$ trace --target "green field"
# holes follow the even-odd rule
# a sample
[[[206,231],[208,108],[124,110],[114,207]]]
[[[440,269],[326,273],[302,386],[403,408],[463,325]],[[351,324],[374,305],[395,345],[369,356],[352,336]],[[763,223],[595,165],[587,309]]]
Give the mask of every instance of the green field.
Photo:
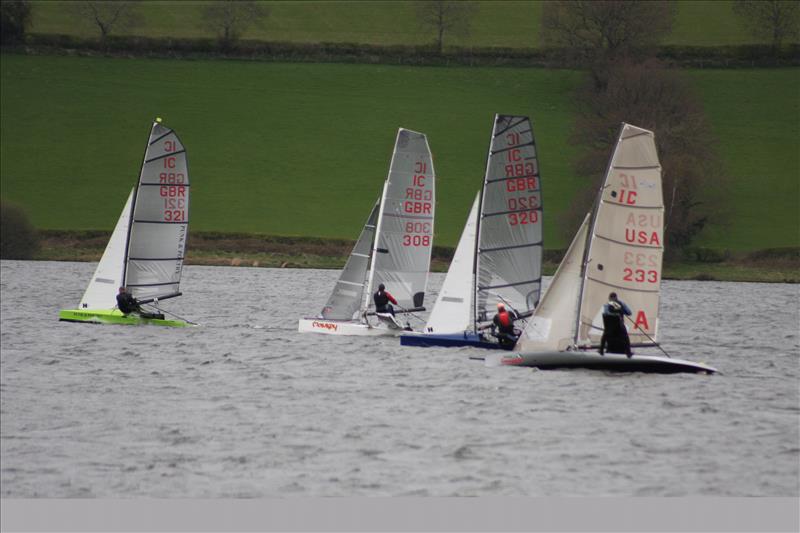
[[[437,171],[437,244],[455,245],[483,173],[492,118],[495,112],[531,115],[539,144],[546,214],[545,241],[547,248],[564,248],[567,232],[556,223],[582,184],[570,169],[577,152],[568,142],[574,111],[571,92],[583,75],[574,71],[521,68],[449,68],[361,65],[121,59],[2,55],[0,172],[2,197],[22,205],[39,228],[110,229],[116,221],[126,195],[137,176],[150,121],[157,115],[177,131],[188,149],[193,186],[191,225],[196,230],[355,238],[385,178],[397,128],[401,126],[427,133]],[[692,74],[707,103],[727,169],[734,178],[727,188],[712,188],[708,196],[725,205],[728,214],[701,236],[700,245],[744,250],[800,244],[798,228],[800,117],[797,100],[800,69],[771,70],[701,71]]]
[[[262,1],[271,11],[263,27],[251,27],[242,37],[249,39],[303,43],[326,42],[344,42],[385,45],[425,44],[433,41],[433,32],[421,27],[416,19],[412,1],[350,0],[342,1],[316,0],[298,1]],[[470,35],[446,37],[445,44],[452,46],[489,46],[534,48],[539,46],[541,2],[514,0],[476,1],[477,9]],[[733,14],[731,0],[682,0],[677,3],[677,13],[672,35],[665,40],[665,44],[700,46],[732,45],[762,43],[749,34],[744,23]],[[142,11],[143,23],[139,28],[120,28],[117,34],[183,38],[214,37],[202,22],[202,7],[207,2],[191,1],[149,1],[144,3]],[[70,2],[33,1],[33,23],[30,29],[33,33],[62,34],[89,37],[99,34],[91,22],[70,16]]]

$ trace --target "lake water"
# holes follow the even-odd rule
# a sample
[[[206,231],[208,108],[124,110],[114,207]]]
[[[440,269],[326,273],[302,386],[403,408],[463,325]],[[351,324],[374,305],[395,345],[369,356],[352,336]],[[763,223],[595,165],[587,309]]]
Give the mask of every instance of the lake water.
[[[101,326],[58,322],[58,309],[75,308],[96,264],[1,261],[0,465],[3,497],[104,497],[471,496],[521,495],[530,496],[799,496],[800,443],[800,285],[667,281],[663,283],[661,341],[673,356],[705,362],[721,370],[721,375],[631,375],[584,371],[540,371],[524,368],[486,368],[468,356],[485,353],[475,349],[426,349],[401,347],[397,338],[338,337],[297,333],[297,317],[318,312],[338,275],[336,271],[188,266],[184,269],[183,297],[163,303],[166,309],[202,324],[199,328]],[[441,285],[443,274],[432,278],[432,294]]]

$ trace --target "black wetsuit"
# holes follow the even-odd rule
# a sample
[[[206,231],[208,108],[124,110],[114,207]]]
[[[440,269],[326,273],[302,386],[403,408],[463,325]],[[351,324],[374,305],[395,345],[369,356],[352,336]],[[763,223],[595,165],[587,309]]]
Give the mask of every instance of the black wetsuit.
[[[380,290],[375,293],[373,297],[376,308],[376,312],[381,313],[389,313],[393,316],[395,316],[394,309],[389,303],[390,302],[397,304],[396,300],[394,298],[391,294],[386,291],[380,291]]]
[[[600,349],[602,355],[606,350],[610,353],[624,353],[630,357],[632,354],[629,336],[624,324],[624,318],[622,312],[617,313],[604,313],[602,317],[604,325],[604,330],[601,338]]]
[[[129,293],[125,292],[126,293],[118,293],[116,297],[117,302],[117,306],[122,313],[127,314],[140,311],[139,305],[136,299]]]

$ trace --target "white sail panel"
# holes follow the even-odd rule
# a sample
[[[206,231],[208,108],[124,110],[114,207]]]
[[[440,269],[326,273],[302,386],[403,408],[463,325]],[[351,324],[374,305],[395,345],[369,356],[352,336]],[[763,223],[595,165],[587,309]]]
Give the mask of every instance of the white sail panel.
[[[575,318],[578,312],[583,262],[590,220],[590,215],[587,215],[569,247],[540,303],[527,323],[515,349],[523,351],[563,351],[574,343],[575,331]]]
[[[496,115],[495,119],[483,188],[478,241],[476,315],[478,321],[486,321],[494,314],[497,302],[502,302],[521,313],[530,311],[538,304],[541,288],[542,229],[542,197],[536,146],[530,120],[523,116]]]
[[[423,304],[433,244],[435,197],[435,173],[426,135],[401,128],[398,132],[388,177],[384,187],[373,254],[373,261],[368,294],[381,283],[397,299],[399,306],[407,308],[418,307]],[[369,304],[374,306],[370,297]]]
[[[470,212],[443,284],[426,325],[425,332],[432,333],[454,333],[468,330],[472,324],[472,306],[474,254],[478,212],[478,207],[480,198],[477,194]]]
[[[184,257],[189,217],[189,175],[185,149],[174,131],[158,123],[154,123],[149,137],[133,207],[133,219],[130,227],[125,280],[125,284],[137,299],[162,297],[178,293]]]
[[[361,310],[368,266],[375,233],[380,204],[379,199],[375,204],[329,298],[321,313],[321,318],[336,320],[346,320],[353,319],[357,313]]]
[[[116,295],[123,284],[125,254],[125,250],[131,213],[131,207],[134,190],[131,191],[92,278],[79,304],[80,309],[113,309],[116,305]]]
[[[624,123],[612,157],[596,210],[589,247],[589,256],[584,275],[584,284],[581,299],[577,340],[578,344],[597,344],[602,334],[602,307],[611,291],[631,308],[633,315],[627,325],[632,343],[646,343],[657,338],[658,313],[663,251],[663,219],[664,213],[660,167],[653,132]]]

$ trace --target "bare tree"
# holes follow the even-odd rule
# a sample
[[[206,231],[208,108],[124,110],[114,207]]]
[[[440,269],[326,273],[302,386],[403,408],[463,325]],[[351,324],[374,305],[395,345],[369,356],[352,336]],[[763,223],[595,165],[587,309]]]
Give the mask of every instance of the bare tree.
[[[1,22],[0,33],[0,37],[2,44],[6,44],[24,41],[25,33],[31,22],[31,4],[26,0],[3,0],[0,4],[0,16]]]
[[[205,26],[216,34],[223,47],[229,47],[238,40],[243,32],[251,25],[261,26],[270,12],[267,7],[255,1],[221,0],[213,2],[204,8],[202,18]]]
[[[734,12],[739,15],[755,37],[769,40],[775,50],[779,49],[782,43],[787,39],[793,38],[797,39],[800,35],[800,3],[795,0],[737,0],[734,4]]]
[[[436,42],[439,53],[443,53],[443,45],[445,34],[468,35],[471,27],[471,20],[476,10],[475,4],[467,1],[453,0],[424,0],[416,3],[416,15],[418,20],[423,26],[436,31]]]
[[[657,43],[671,31],[675,13],[675,3],[670,0],[555,0],[544,2],[542,20],[542,38],[545,45],[553,47],[566,48],[584,58],[595,59],[599,57],[614,57],[627,54]]]
[[[589,179],[584,195],[574,203],[565,225],[574,230],[593,201],[619,133],[620,123],[625,122],[654,131],[663,173],[665,206],[666,240],[672,253],[689,244],[705,225],[709,216],[718,216],[717,206],[703,203],[701,196],[706,186],[724,187],[725,180],[716,151],[716,142],[702,104],[692,91],[690,82],[680,71],[665,68],[655,59],[643,63],[623,62],[588,77],[584,86],[578,92],[579,111],[571,141],[584,149],[576,165],[577,173]]]
[[[143,20],[138,10],[139,6],[137,1],[98,1],[84,0],[73,4],[73,12],[76,17],[95,26],[99,29],[102,42],[113,32],[122,28],[130,30],[140,26]]]

